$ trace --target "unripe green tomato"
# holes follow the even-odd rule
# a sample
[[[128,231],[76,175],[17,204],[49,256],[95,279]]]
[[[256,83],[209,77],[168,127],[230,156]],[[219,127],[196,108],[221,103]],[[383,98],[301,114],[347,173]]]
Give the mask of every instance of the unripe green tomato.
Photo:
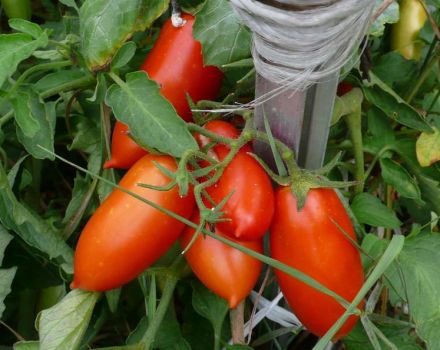
[[[400,0],[400,17],[398,22],[392,26],[391,39],[391,49],[396,50],[407,59],[412,59],[417,60],[420,58],[423,45],[418,39],[419,32],[426,22],[427,16],[424,8],[418,0]]]
[[[30,20],[32,11],[31,10],[31,4],[30,0],[1,0],[1,4],[3,9],[5,13],[8,18],[21,18],[26,20]]]

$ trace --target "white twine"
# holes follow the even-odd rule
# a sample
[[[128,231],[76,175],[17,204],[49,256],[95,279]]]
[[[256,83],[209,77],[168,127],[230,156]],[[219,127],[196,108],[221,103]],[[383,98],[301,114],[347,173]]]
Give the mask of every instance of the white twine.
[[[340,70],[355,54],[364,36],[367,32],[375,4],[375,0],[231,0],[232,5],[244,22],[253,32],[253,54],[255,67],[258,73],[267,79],[280,85],[279,91],[274,91],[271,96],[285,89],[305,90],[311,85],[324,80],[334,73]],[[265,96],[259,101],[253,101],[257,104],[265,101],[269,96]]]

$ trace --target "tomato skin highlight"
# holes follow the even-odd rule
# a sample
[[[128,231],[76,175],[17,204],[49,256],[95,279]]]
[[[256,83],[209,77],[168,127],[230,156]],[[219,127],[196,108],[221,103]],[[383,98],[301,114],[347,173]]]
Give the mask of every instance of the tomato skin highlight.
[[[356,240],[354,229],[346,212],[336,193],[333,189],[312,189],[308,194],[304,208],[298,212],[296,201],[289,187],[281,187],[276,190],[275,199],[275,213],[270,232],[270,242],[271,254],[273,258],[305,273],[350,302],[352,301],[364,283],[364,275],[359,252],[334,222],[338,224],[352,239]],[[318,336],[323,336],[345,311],[343,307],[331,297],[276,269],[275,271],[280,287],[288,303],[296,315],[308,330]],[[350,316],[335,336],[335,340],[344,336],[353,328],[357,320],[358,316]],[[363,308],[363,301],[359,307]]]
[[[226,168],[217,183],[205,189],[217,205],[232,192],[234,192],[223,207],[224,217],[231,220],[219,222],[216,224],[220,231],[233,238],[244,240],[256,240],[262,237],[269,228],[274,213],[274,195],[271,180],[259,163],[247,153],[252,151],[250,145],[246,144],[240,150]],[[240,133],[232,124],[222,121],[208,122],[204,127],[208,130],[224,137],[235,138],[239,137]],[[221,161],[229,154],[229,146],[218,144],[212,148],[214,158]],[[207,138],[199,135],[196,139],[201,147],[211,142]],[[206,201],[206,206],[212,206],[210,202]]]
[[[104,291],[119,287],[135,278],[167,251],[170,246],[176,241],[184,228],[184,224],[129,195],[119,190],[115,189],[94,213],[82,231],[76,248],[74,260],[74,280],[71,287],[92,291]],[[144,183],[159,186],[167,185],[171,180],[159,170],[152,162],[156,162],[172,171],[176,171],[177,167],[175,160],[171,157],[154,155],[149,154],[140,159],[125,175],[120,182],[121,186],[141,196],[186,218],[191,217],[195,203],[192,194],[181,198],[176,187],[168,191],[158,191],[140,187],[137,183]]]
[[[244,299],[249,295],[256,283],[260,274],[262,267],[262,263],[258,260],[242,252],[207,235],[199,234],[199,236],[189,250],[186,252],[185,257],[193,272],[205,286],[219,296],[228,301],[229,307],[234,308]],[[260,253],[264,252],[262,239],[255,241],[240,241],[227,237],[220,231],[216,229],[215,233],[220,236],[225,237],[248,248]],[[193,228],[187,227],[179,240],[183,250],[188,244],[196,231]],[[191,220],[196,223],[199,223],[199,216],[198,214]]]
[[[193,38],[192,30],[195,19],[192,15],[183,13],[182,17],[186,22],[185,26],[177,28],[173,26],[170,19],[166,21],[152,49],[149,53],[141,67],[148,74],[149,78],[157,82],[160,86],[160,92],[173,106],[180,117],[189,122],[192,118],[192,113],[186,97],[187,93],[195,103],[204,99],[211,100],[216,98],[220,91],[224,73],[215,66],[204,66],[201,44]],[[115,130],[121,129],[121,122],[117,121],[112,138],[112,159],[107,163],[107,167],[122,168],[129,168],[138,158],[140,153],[147,152],[138,145],[133,146],[133,141],[127,134],[119,133]]]

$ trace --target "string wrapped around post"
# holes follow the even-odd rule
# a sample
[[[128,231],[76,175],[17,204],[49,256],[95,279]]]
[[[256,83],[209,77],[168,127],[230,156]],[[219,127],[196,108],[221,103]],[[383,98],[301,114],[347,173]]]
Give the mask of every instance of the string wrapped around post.
[[[230,0],[233,6],[245,23],[253,31],[253,53],[255,68],[260,75],[282,87],[291,88],[304,91],[313,84],[324,81],[328,77],[337,72],[357,53],[357,49],[368,30],[374,7],[375,1],[367,0]]]

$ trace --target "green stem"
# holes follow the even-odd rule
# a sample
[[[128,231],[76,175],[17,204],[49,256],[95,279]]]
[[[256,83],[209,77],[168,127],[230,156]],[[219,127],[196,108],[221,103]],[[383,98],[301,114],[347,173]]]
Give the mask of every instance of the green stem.
[[[92,76],[86,76],[81,78],[59,85],[40,94],[40,97],[44,99],[58,94],[61,92],[68,90],[73,90],[88,87],[92,85],[97,80]]]
[[[389,146],[385,146],[376,154],[374,158],[371,162],[369,166],[365,172],[364,176],[363,185],[365,184],[367,180],[375,166],[378,160],[387,152],[393,150],[393,147]]]
[[[0,118],[0,128],[6,123],[10,120],[12,119],[13,115],[13,110],[8,111],[5,115]]]
[[[409,104],[410,104],[422,85],[431,73],[433,66],[438,62],[439,56],[439,50],[437,50],[432,57],[430,61],[426,65],[419,76],[415,84],[411,85],[414,87],[410,91],[405,98],[405,101]]]
[[[363,190],[363,182],[365,178],[364,169],[364,156],[363,151],[362,128],[362,119],[361,110],[359,107],[356,111],[345,116],[345,120],[347,124],[350,134],[352,142],[353,150],[355,161],[355,178],[359,183],[355,186],[356,193],[361,193]]]
[[[180,277],[184,260],[180,254],[171,266],[167,275],[167,278],[162,294],[158,307],[155,312],[151,322],[149,325],[147,330],[140,342],[143,350],[150,350],[154,341],[163,319],[166,313],[172,298],[175,288]]]

